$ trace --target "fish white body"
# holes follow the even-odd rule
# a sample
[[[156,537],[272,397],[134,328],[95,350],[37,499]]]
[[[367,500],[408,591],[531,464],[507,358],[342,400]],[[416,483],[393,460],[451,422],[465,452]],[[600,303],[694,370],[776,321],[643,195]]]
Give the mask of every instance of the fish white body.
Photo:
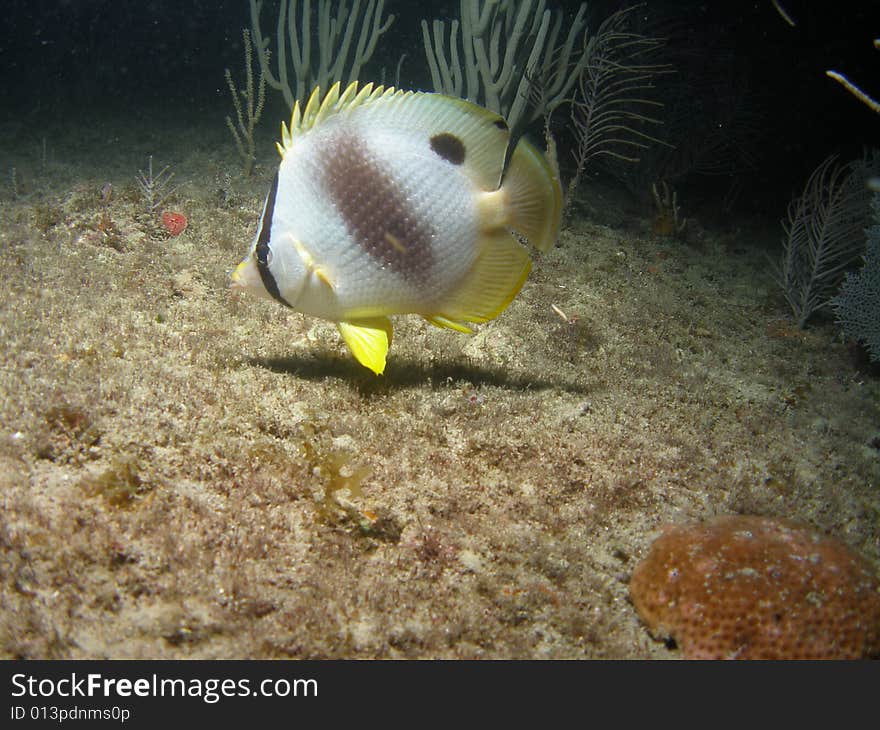
[[[478,235],[474,186],[453,167],[429,151],[425,137],[410,129],[375,129],[363,113],[347,118],[335,117],[310,137],[308,145],[295,145],[285,156],[279,170],[278,194],[297,201],[297,206],[276,206],[270,240],[281,240],[282,236],[302,244],[283,248],[289,259],[278,277],[281,294],[296,311],[334,321],[394,313],[429,311],[473,265]],[[398,184],[409,210],[397,212],[368,181],[334,180],[329,184],[346,186],[347,203],[363,217],[360,227],[379,231],[375,248],[382,248],[381,234],[388,251],[370,253],[356,241],[356,235],[335,205],[328,205],[325,189],[314,182],[323,178],[349,175],[358,162],[373,173],[381,169]],[[433,255],[430,263],[423,254],[407,265],[407,275],[395,271],[388,259],[405,257],[401,249],[420,221],[428,222],[421,233]],[[345,157],[348,138],[359,138],[365,159],[340,163],[340,171],[327,171],[328,158]],[[319,264],[333,285],[332,291],[317,276],[306,276],[303,249]],[[333,148],[339,154],[327,154]]]
[[[269,296],[302,313],[334,321],[360,363],[381,374],[391,337],[390,314],[416,313],[437,325],[469,332],[465,322],[482,322],[497,316],[517,293],[530,269],[530,257],[509,231],[515,229],[544,251],[552,245],[559,225],[561,194],[555,170],[535,149],[521,141],[511,156],[510,184],[502,184],[510,133],[502,117],[467,102],[442,95],[398,91],[353,84],[340,94],[338,84],[322,99],[317,89],[302,113],[296,105],[290,129],[283,127],[279,171],[264,207],[261,223],[249,254],[232,275],[235,284]]]

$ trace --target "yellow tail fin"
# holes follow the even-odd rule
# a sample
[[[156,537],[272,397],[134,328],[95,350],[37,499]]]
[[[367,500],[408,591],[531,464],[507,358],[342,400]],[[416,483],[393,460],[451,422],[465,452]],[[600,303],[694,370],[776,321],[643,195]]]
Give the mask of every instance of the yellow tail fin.
[[[555,242],[561,222],[562,204],[562,191],[555,156],[543,154],[522,137],[513,152],[502,186],[506,190],[510,214],[510,224],[513,229],[527,238],[534,247],[541,251],[548,251]]]

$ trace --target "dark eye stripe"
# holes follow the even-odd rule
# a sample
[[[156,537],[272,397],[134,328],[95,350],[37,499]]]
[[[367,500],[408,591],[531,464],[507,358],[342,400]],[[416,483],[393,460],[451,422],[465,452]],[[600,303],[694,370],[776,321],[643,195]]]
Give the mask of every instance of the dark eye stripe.
[[[258,271],[264,286],[269,294],[275,299],[286,306],[291,306],[281,295],[276,281],[269,268],[268,262],[269,250],[269,241],[279,179],[277,170],[266,202],[260,225],[260,230],[254,254],[256,258]]]

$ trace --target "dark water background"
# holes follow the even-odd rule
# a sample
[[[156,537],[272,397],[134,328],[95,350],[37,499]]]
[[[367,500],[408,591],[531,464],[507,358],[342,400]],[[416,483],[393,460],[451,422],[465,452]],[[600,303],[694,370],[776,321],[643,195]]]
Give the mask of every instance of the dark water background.
[[[0,18],[0,121],[23,120],[30,129],[107,114],[129,115],[148,126],[152,110],[161,109],[215,125],[231,109],[223,72],[228,66],[239,79],[242,74],[241,29],[250,23],[247,0],[147,0],[142,2],[111,0],[5,0]],[[781,218],[787,201],[801,190],[808,175],[825,156],[837,151],[844,160],[857,157],[865,145],[880,146],[880,119],[825,75],[826,68],[836,69],[880,97],[880,52],[871,43],[880,33],[880,2],[786,0],[783,4],[798,23],[789,27],[768,0],[748,2],[663,1],[645,3],[645,12],[669,39],[675,64],[712,69],[712,85],[744,84],[760,130],[750,141],[752,165],[746,181],[747,210]],[[393,28],[382,38],[371,69],[394,69],[401,52],[409,53],[402,73],[402,86],[429,88],[419,19],[456,16],[458,2],[419,3],[389,0],[385,8],[398,16]],[[590,27],[629,3],[589,2]],[[273,121],[287,115],[280,94],[269,90],[265,119]],[[274,34],[276,3],[267,0],[262,12],[264,34]],[[571,18],[578,2],[550,3],[551,8],[566,5]],[[693,90],[696,114],[706,88]]]

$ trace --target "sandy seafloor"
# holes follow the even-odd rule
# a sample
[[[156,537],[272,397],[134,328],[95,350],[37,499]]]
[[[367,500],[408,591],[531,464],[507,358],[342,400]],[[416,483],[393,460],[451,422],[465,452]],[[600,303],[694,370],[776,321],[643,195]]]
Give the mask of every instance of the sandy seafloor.
[[[4,123],[0,141],[0,268],[2,272],[0,409],[0,654],[8,658],[678,658],[681,652],[649,637],[628,599],[627,580],[662,525],[736,512],[790,517],[841,538],[877,564],[880,548],[880,381],[857,369],[832,320],[820,320],[804,332],[794,328],[764,252],[777,252],[781,228],[738,220],[714,227],[696,222],[683,242],[654,235],[648,211],[608,186],[584,184],[557,246],[541,258],[510,308],[471,337],[434,328],[416,317],[398,317],[386,375],[377,378],[353,361],[330,324],[305,318],[273,303],[231,295],[227,277],[251,241],[274,165],[271,122],[261,125],[259,165],[247,180],[221,116],[196,122],[170,112],[141,116]],[[156,170],[170,164],[179,187],[168,207],[189,217],[189,229],[172,239],[144,208],[133,179],[152,153]],[[99,194],[106,181],[114,187],[106,209]]]

